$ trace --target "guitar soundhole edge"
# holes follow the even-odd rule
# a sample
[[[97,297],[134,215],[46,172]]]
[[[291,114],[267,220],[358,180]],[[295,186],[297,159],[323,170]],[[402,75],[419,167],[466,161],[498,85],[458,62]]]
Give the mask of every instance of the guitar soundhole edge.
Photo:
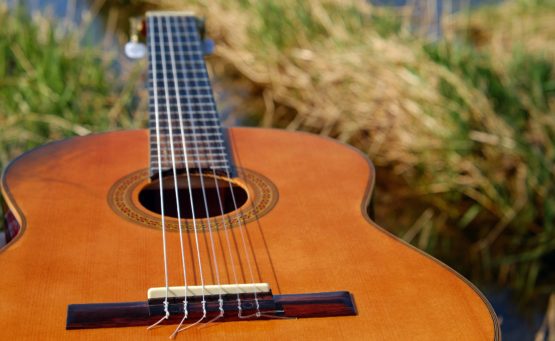
[[[222,178],[215,178],[214,176],[206,174],[205,175],[193,174],[188,177],[185,174],[177,175],[177,192],[180,204],[178,209],[176,198],[175,184],[173,176],[167,176],[163,178],[162,186],[163,190],[164,214],[169,217],[176,218],[180,216],[185,219],[216,217],[229,213],[244,206],[248,199],[248,195],[245,189],[235,183]],[[154,213],[161,214],[160,185],[159,180],[153,180],[142,188],[138,195],[138,199],[144,208]],[[189,181],[191,185],[189,190]],[[191,204],[191,196],[193,200]]]
[[[205,184],[213,187],[208,190],[210,198],[209,215],[207,219],[202,194],[198,189],[200,185],[200,176],[194,176],[195,184],[193,184],[194,192],[195,214],[198,229],[207,230],[209,218],[210,219],[212,229],[233,228],[242,224],[252,222],[270,212],[277,202],[278,198],[277,188],[269,179],[254,171],[242,168],[237,168],[240,177],[231,180],[237,204],[240,209],[236,211],[231,196],[228,180],[223,178],[219,179],[219,188],[228,187],[225,193],[224,216],[222,216],[214,184],[214,178],[210,175],[204,175]],[[110,188],[107,199],[110,207],[116,214],[127,220],[142,226],[161,230],[161,220],[160,211],[158,182],[150,180],[148,169],[140,169],[120,179]],[[176,210],[173,178],[167,177],[163,181],[164,197],[169,203],[164,205],[167,209],[165,222],[167,231],[179,232],[179,223]],[[193,230],[191,209],[189,199],[179,207],[183,207],[182,226],[189,231]],[[184,187],[179,190],[180,201],[184,196],[188,196],[188,189]],[[183,179],[178,182],[184,184]]]

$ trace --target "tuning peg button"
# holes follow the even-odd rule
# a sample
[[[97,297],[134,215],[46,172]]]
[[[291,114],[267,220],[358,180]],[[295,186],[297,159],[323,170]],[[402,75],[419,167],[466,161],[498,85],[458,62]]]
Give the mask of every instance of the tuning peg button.
[[[204,55],[209,55],[213,53],[215,48],[215,44],[213,40],[209,39],[205,39],[203,42],[203,47],[202,45]]]
[[[126,56],[131,59],[139,59],[143,58],[146,54],[147,50],[145,44],[139,42],[131,41],[127,43],[126,42],[125,48],[124,48]]]

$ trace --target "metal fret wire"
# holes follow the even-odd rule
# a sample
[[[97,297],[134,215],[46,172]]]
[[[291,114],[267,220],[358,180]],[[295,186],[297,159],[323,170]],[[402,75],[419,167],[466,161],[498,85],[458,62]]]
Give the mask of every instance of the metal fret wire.
[[[207,161],[212,169],[220,206],[221,213],[223,214],[223,201],[220,194],[216,176],[216,169],[222,169],[225,171],[227,178],[231,177],[229,165],[227,161],[219,161],[214,157],[223,157],[227,158],[227,154],[221,153],[213,153],[213,150],[224,150],[228,149],[224,145],[220,122],[212,96],[198,93],[190,94],[181,91],[182,88],[176,88],[166,87],[165,96],[166,102],[166,106],[158,104],[159,91],[157,88],[157,76],[161,76],[157,71],[157,66],[164,65],[158,63],[155,57],[153,63],[151,58],[151,76],[153,80],[149,89],[154,100],[148,103],[154,102],[157,133],[157,155],[158,153],[157,163],[159,174],[162,174],[162,165],[161,154],[167,155],[167,151],[161,150],[160,135],[160,122],[167,121],[169,135],[166,134],[162,135],[170,140],[170,151],[172,158],[174,164],[176,160],[175,150],[183,150],[185,155],[184,160],[187,169],[188,161],[187,156],[194,155],[198,166],[200,168],[200,158],[201,154],[197,153],[193,154],[187,154],[187,144],[192,144],[196,150],[207,149],[203,156],[208,156]],[[192,88],[205,88],[209,83],[209,79],[205,67],[198,37],[194,37],[198,39],[191,41],[191,44],[177,44],[177,48],[181,48],[181,53],[172,52],[172,68],[176,68],[173,71],[174,80],[173,84],[184,85],[187,89],[191,82],[195,83]],[[171,127],[172,122],[175,118],[171,111],[175,106],[174,101],[179,107],[182,100],[186,101],[189,111],[188,115],[191,120],[192,128],[185,128],[181,135],[183,148],[175,147],[173,132]],[[228,182],[235,210],[239,215],[239,228],[248,268],[251,279],[251,282],[255,282],[249,253],[243,230],[244,219],[242,211],[237,207],[237,203],[231,182]],[[174,79],[181,73],[177,72],[177,65],[189,66],[198,65],[203,67],[202,78],[192,77],[183,82]],[[217,129],[213,126],[201,125],[201,122],[217,124],[220,134],[215,140],[202,140],[197,137],[202,137],[202,133],[196,133],[196,129]],[[226,236],[227,244],[235,282],[238,283],[233,255],[231,247],[225,220],[222,220]],[[167,119],[160,119],[158,112],[159,107],[163,107],[167,112]],[[255,291],[254,295],[257,311],[256,316],[261,316],[258,299]],[[180,123],[181,128],[184,120],[181,110],[178,110],[179,114],[177,118]],[[213,144],[206,148],[198,148],[198,144],[207,142]],[[190,30],[185,32],[184,36],[196,33],[196,26]],[[237,296],[239,312],[239,317],[246,317],[241,315],[241,306],[239,294]],[[185,134],[184,131],[185,129],[194,129],[192,134]],[[204,183],[201,172],[201,184],[203,187],[203,195],[205,196]],[[173,55],[181,57],[181,62],[175,61]],[[176,333],[192,326],[193,325],[180,329],[181,324],[176,331]],[[168,95],[169,90],[174,90],[175,96]],[[208,209],[206,199],[204,196],[206,212],[208,216]],[[185,137],[193,137],[192,141],[185,141]],[[214,253],[214,243],[211,234],[211,244]],[[192,47],[191,51],[186,51],[184,47]],[[214,254],[214,263],[217,267],[217,261]],[[160,45],[163,46],[164,38],[162,37]],[[167,72],[164,70],[164,76],[167,80]],[[218,275],[218,286],[219,284],[219,271],[215,270]],[[160,188],[162,194],[162,183],[160,180]],[[184,19],[188,19],[195,20],[191,16]],[[151,47],[155,41],[151,38]],[[201,107],[203,111],[194,110]],[[197,61],[194,57],[198,57],[201,61]],[[194,117],[201,113],[200,118]],[[203,282],[202,273],[201,271],[201,282]],[[220,294],[220,305],[222,305],[221,296]],[[174,41],[168,40],[171,45]],[[197,252],[199,252],[198,243],[197,245]],[[162,48],[158,51],[165,51]],[[183,26],[182,21],[179,26]],[[215,143],[218,147],[213,147]],[[212,230],[209,226],[210,234]],[[164,240],[164,249],[165,247],[165,237]],[[152,16],[150,21],[154,20]],[[191,28],[186,25],[185,28]],[[190,197],[192,205],[193,200]],[[200,262],[200,253],[198,256]],[[167,276],[167,267],[166,269],[166,278]],[[222,314],[224,310],[220,309]],[[225,166],[217,166],[221,164]]]
[[[183,229],[181,217],[181,213],[178,186],[176,160],[174,146],[172,123],[170,119],[168,124],[170,141],[170,147],[172,163],[172,169],[177,213],[179,233],[182,267],[185,290],[186,293],[188,286],[187,279],[187,272],[185,258],[185,251],[183,239]],[[166,68],[166,59],[164,54],[162,53],[162,58],[163,60],[162,67],[164,74],[164,84],[166,92],[167,116],[171,115],[168,95],[169,94],[169,90],[167,86],[168,82]],[[194,216],[194,208],[192,198],[192,192],[189,169],[187,159],[187,148],[185,144],[183,150],[186,166],[186,174],[189,187],[189,192],[191,207]],[[186,319],[188,315],[188,311],[187,307],[188,301],[187,296],[185,293],[183,302],[184,308],[184,319]],[[202,292],[204,302],[204,288],[202,268],[200,265],[200,252],[199,255],[199,268],[203,291]],[[162,34],[163,30],[161,26],[161,20],[159,20],[157,25],[159,34]],[[178,113],[181,114],[180,101],[177,102]],[[164,50],[163,40],[161,43],[161,50]],[[196,221],[194,220],[193,222],[196,234]],[[159,174],[160,181],[162,181],[162,175]],[[173,48],[170,43],[170,50],[173,50]],[[173,62],[173,55],[170,53],[172,60]],[[197,240],[197,249],[198,247],[198,238]]]
[[[150,68],[149,89],[156,85],[164,89],[159,89],[155,92],[159,97],[169,99],[169,105],[159,104],[160,109],[165,110],[169,107],[172,112],[177,111],[176,102],[187,100],[193,108],[193,122],[198,129],[205,129],[204,133],[198,135],[216,132],[212,139],[202,139],[207,147],[202,149],[202,165],[211,164],[212,156],[225,157],[215,145],[223,143],[223,137],[221,131],[221,126],[215,108],[208,76],[204,67],[204,60],[202,54],[192,54],[185,49],[200,50],[200,44],[193,42],[184,42],[180,40],[173,39],[181,49],[173,52],[178,58],[171,70],[161,70],[162,64],[160,60],[152,60],[156,71],[157,80],[153,79],[154,68]],[[183,118],[178,115],[172,113],[166,118],[160,118],[159,123],[162,128],[161,135],[167,142],[170,138],[167,125]],[[172,168],[169,159],[168,142],[155,147],[162,149],[163,159],[161,165],[164,170]],[[168,36],[160,35],[153,40],[160,44],[153,49],[161,54],[167,54],[167,50],[162,49],[160,43],[170,43]],[[191,31],[183,33],[181,28],[172,29],[174,38],[180,34],[191,35]],[[229,167],[228,163],[218,161],[215,165],[219,170]],[[166,86],[171,90],[169,94],[165,91],[166,85],[161,79],[171,74]],[[174,141],[174,147],[177,151],[182,149],[181,141]],[[185,144],[191,144],[191,134],[186,134]],[[151,160],[151,174],[155,173],[153,169],[156,164],[156,160]],[[184,87],[188,87],[188,93],[184,92]],[[210,149],[216,153],[207,154]],[[193,162],[192,158],[188,159]],[[188,127],[184,129],[192,129]]]
[[[207,218],[206,221],[208,227],[212,258],[215,270],[216,278],[216,285],[221,286],[218,262],[214,241],[211,219]],[[205,183],[202,170],[199,173],[206,217],[210,217],[208,202],[205,187]],[[200,150],[198,144],[193,145],[195,150],[197,167],[201,170],[200,158]],[[218,294],[219,302],[220,317],[223,316],[223,301],[221,291],[221,289]],[[184,20],[173,18],[178,28],[181,21],[192,20],[194,24],[196,19],[187,16]],[[194,27],[194,32],[189,32],[185,31],[181,41],[186,41],[187,37],[196,34],[196,27]],[[192,137],[195,142],[197,134],[195,121],[192,119]],[[191,98],[195,95],[190,94],[190,89],[188,84],[183,88],[186,94],[185,98]],[[190,101],[186,101],[189,115],[193,112],[190,106]],[[178,44],[177,48],[183,49],[183,44]],[[183,139],[185,136],[184,131],[182,131]],[[177,55],[185,56],[185,53]],[[183,122],[184,118],[179,121]],[[205,313],[203,317],[207,316]]]
[[[246,229],[243,222],[243,216],[242,212],[238,207],[231,182],[227,181],[229,186],[234,206],[234,211],[239,212],[240,216],[238,220],[243,249],[247,263],[247,267],[249,272],[251,283],[255,283],[254,275],[250,258],[250,255],[245,237],[245,233],[247,233],[242,230]],[[255,290],[254,295],[256,310],[256,317],[262,316],[261,315],[258,297]],[[239,318],[245,318],[241,315],[242,309],[239,294],[237,298],[238,302]],[[197,49],[192,49],[192,52],[201,58],[203,57],[200,47]],[[212,102],[213,108],[212,112],[215,117],[217,117],[217,110],[214,102]],[[225,168],[226,176],[228,179],[232,177],[231,176],[229,168]],[[199,38],[194,42],[197,44],[201,43],[200,42]],[[205,65],[203,67],[206,73]],[[223,141],[218,143],[221,143],[223,147]]]

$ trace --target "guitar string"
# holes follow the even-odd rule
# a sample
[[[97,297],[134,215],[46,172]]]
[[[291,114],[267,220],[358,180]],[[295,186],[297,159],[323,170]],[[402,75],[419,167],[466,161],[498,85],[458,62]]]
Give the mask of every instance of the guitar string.
[[[217,181],[215,170],[215,164],[212,152],[210,148],[207,148],[209,154],[208,161],[212,164],[212,168],[220,210],[223,216],[223,202]],[[235,267],[233,253],[231,250],[231,245],[228,231],[226,229],[225,234],[228,250],[232,264],[232,270],[235,282],[238,283]],[[198,41],[187,41],[193,45],[197,45],[197,52],[193,48],[191,55],[202,60],[203,57]],[[192,117],[193,129],[193,138],[194,144],[198,149],[198,142],[201,140],[197,138],[196,127],[196,123]],[[223,310],[222,306],[223,302],[220,297],[220,314],[210,321],[207,322],[215,321],[223,315]],[[240,295],[237,294],[239,317],[241,317],[241,302]],[[255,292],[255,297],[257,309],[257,317],[259,314],[259,308],[258,299]],[[190,27],[189,25],[185,25],[185,29],[191,29],[192,32],[196,32],[196,27]],[[212,111],[215,116],[216,113],[214,103],[211,103],[213,109]],[[215,250],[212,235],[211,240],[212,250]],[[181,53],[184,64],[186,64],[184,58],[185,53]],[[252,275],[252,266],[251,269],[251,279],[254,284],[254,278]],[[230,179],[229,172],[226,167],[227,175],[227,178]],[[200,154],[197,148],[197,162]],[[226,227],[224,218],[222,218],[224,225],[224,230]],[[219,122],[219,118],[215,117],[215,122]],[[192,81],[196,84],[196,80],[192,78]],[[192,326],[189,326],[180,330],[181,331]],[[237,205],[235,202],[235,210],[237,210]],[[211,233],[212,229],[210,226],[209,230]],[[215,264],[218,265],[217,260],[215,260]],[[245,257],[249,257],[248,252]],[[181,52],[185,52],[183,48]],[[192,113],[192,109],[191,107],[190,113]],[[210,225],[210,220],[207,221]]]
[[[173,147],[173,132],[171,120],[171,108],[169,98],[169,90],[167,73],[167,64],[165,52],[164,35],[164,17],[162,16],[157,21],[159,33],[161,56],[161,61],[165,91],[167,112],[170,137],[170,147],[173,165],[172,163],[174,174],[174,184],[176,193],[178,192],[177,181],[177,174],[175,162],[175,155]],[[190,174],[187,160],[186,168],[189,197],[191,206],[191,210],[197,255],[201,285],[201,301],[203,312],[203,316],[194,324],[198,323],[206,317],[205,285],[201,259],[198,235],[198,228],[195,213]],[[173,40],[171,34],[171,28],[166,24],[166,29],[170,54],[172,61],[172,66],[174,70],[174,77],[178,77],[175,71],[175,62],[173,54]],[[177,328],[171,336],[173,338],[177,334],[180,327],[188,316],[187,303],[187,287],[186,285],[183,305],[184,303],[184,316]],[[180,241],[182,262],[185,264],[184,247],[182,240],[182,224],[180,227]],[[187,159],[186,146],[183,142],[183,146],[185,161]],[[176,205],[179,211],[180,202],[177,200]],[[184,269],[184,276],[186,279],[186,269]],[[181,224],[181,219],[178,220]],[[178,86],[173,87],[177,89]],[[178,104],[180,99],[178,97]],[[182,134],[183,137],[183,129]]]
[[[193,113],[193,109],[190,101],[187,101],[190,116],[192,124],[193,139],[197,166],[199,170],[201,188],[202,190],[202,195],[204,203],[204,207],[206,214],[206,222],[208,226],[208,234],[210,238],[210,244],[212,248],[212,255],[216,276],[216,283],[219,288],[218,298],[220,315],[223,315],[223,305],[220,275],[220,270],[218,264],[218,258],[216,255],[216,249],[214,243],[213,230],[210,215],[208,201],[203,173],[201,165],[199,147],[196,141],[198,141],[197,128],[196,122]],[[181,43],[181,54],[182,62],[185,63],[185,52],[184,45]],[[186,78],[184,86],[186,97],[190,97],[188,93],[188,86]],[[177,20],[177,25],[187,22],[187,17],[181,21]],[[196,27],[192,27],[192,36],[194,37],[196,33]],[[191,43],[195,44],[195,41],[184,38],[185,42]],[[190,17],[194,25],[196,22],[196,18]],[[188,25],[185,25],[185,32],[187,32]],[[200,54],[200,60],[204,57]],[[194,47],[191,51],[194,52]],[[181,115],[179,120],[182,120]]]
[[[215,176],[214,179],[218,196],[218,200],[222,214],[223,216],[223,201],[219,189],[216,178]],[[225,232],[226,241],[229,255],[233,260],[233,255],[231,249],[229,234],[227,230]],[[229,188],[231,193],[234,197],[233,188],[230,181],[230,173],[228,167],[222,167],[226,170],[227,178],[226,182],[229,184]],[[242,308],[241,297],[239,293],[237,295],[237,303],[238,317],[242,318],[241,317]],[[212,114],[215,116],[214,119],[215,122],[219,122],[219,117],[217,117],[217,111],[214,102],[208,104],[210,104],[212,108]],[[197,51],[193,50],[194,56],[203,59],[202,49],[199,45]],[[258,298],[255,290],[254,295],[258,314],[260,312]],[[212,164],[212,166],[215,166],[214,158],[210,157],[213,155],[211,150],[208,147],[209,154],[209,159]],[[233,268],[232,269],[235,283],[238,283],[237,276],[235,269],[235,264],[232,264]],[[245,248],[245,253],[247,260],[248,267],[251,268],[249,257],[247,250]],[[252,269],[250,269],[251,273],[251,282],[254,283],[254,278],[252,275]],[[237,205],[234,199],[234,206],[236,212],[237,210]],[[214,167],[213,167],[212,167],[213,175],[216,176]],[[224,221],[224,229],[225,227],[225,221],[222,216],[222,221]],[[199,44],[200,39],[197,39],[197,44]],[[197,82],[193,80],[195,83]],[[203,71],[207,72],[206,70]],[[231,227],[231,221],[230,224]]]
[[[238,209],[237,203],[231,182],[227,181],[229,185],[235,210],[235,211],[239,212],[240,216],[238,220],[243,246],[251,280],[254,284],[254,276],[250,259],[249,253],[247,248],[244,234],[242,230],[244,221],[243,211]],[[257,313],[247,316],[242,316],[241,313],[242,311],[240,302],[238,297],[239,304],[238,308],[240,313],[238,314],[240,318],[247,318],[251,316],[255,316],[259,317],[264,314],[261,314],[258,299],[256,290],[254,293],[257,310]],[[229,241],[229,236],[226,229],[225,226],[225,220],[223,220],[224,226],[226,230],[226,238],[228,249],[231,259],[235,282],[237,283],[237,278],[233,258]],[[203,311],[204,315],[200,320],[193,324],[181,329],[177,328],[172,337],[178,332],[189,328],[198,323],[206,317],[206,309],[204,295],[204,284],[202,284],[203,294]],[[171,143],[172,163],[174,171],[174,186],[176,180],[175,161],[175,157],[173,145],[173,140],[171,122],[170,123],[170,135]],[[216,186],[220,208],[221,211],[223,211],[222,200],[217,183],[215,168],[212,166],[212,169]],[[197,254],[199,261],[199,265],[201,276],[201,282],[204,282],[203,277],[200,260],[200,255],[198,245],[198,236],[199,235],[195,234],[195,236],[197,247]],[[202,170],[201,173],[201,182],[205,204],[207,216],[209,215],[203,178],[202,175]],[[211,241],[212,249],[214,257],[214,263],[217,268],[217,263],[215,256],[215,252],[213,238],[211,233],[212,229],[209,225],[209,229],[211,236]],[[166,96],[167,94],[167,74],[165,70],[165,66],[166,60],[164,55],[163,60],[162,66],[164,70],[164,80],[166,87]],[[196,153],[197,159],[197,165],[199,166],[199,170],[201,170],[198,149],[198,144],[195,144]],[[214,161],[211,150],[208,148],[209,153],[209,157],[210,163],[214,166]],[[174,69],[174,77],[176,76],[175,67],[175,62],[173,56],[173,50],[171,54],[172,58],[172,66]],[[171,120],[169,109],[170,107],[168,98],[167,97],[168,120],[172,121]],[[220,309],[221,315],[223,314],[222,307],[223,302],[221,299],[221,289],[220,291]],[[160,149],[158,150],[159,162],[159,172],[161,175]],[[230,173],[228,168],[224,167],[226,174],[227,178],[230,179]],[[160,146],[159,137],[159,125],[157,127],[157,142]],[[184,138],[184,132],[181,119],[180,124],[182,135],[183,140]],[[193,131],[195,142],[199,140],[196,137],[196,133],[197,132]],[[171,32],[169,41],[172,46],[173,40],[171,37]],[[219,269],[216,273],[218,278],[218,286],[219,284]],[[157,98],[155,98],[155,105],[157,108]],[[185,162],[188,162],[186,153],[185,155]],[[197,234],[197,229],[195,225],[194,229]],[[268,315],[268,317],[277,317],[272,315]],[[183,142],[184,149],[186,149],[185,143]],[[218,114],[214,109],[214,115]],[[159,119],[158,114],[155,118]],[[182,117],[180,112],[179,118]],[[194,224],[196,221],[193,217]],[[167,268],[167,261],[165,261],[166,266]],[[154,66],[154,70],[156,70],[156,66]],[[186,104],[190,106],[190,102]],[[194,207],[192,210],[194,215]],[[210,221],[208,218],[208,222],[210,225]],[[169,316],[169,312],[165,315]],[[156,74],[155,77],[155,84],[156,82]],[[216,142],[221,144],[223,142]],[[190,190],[191,192],[191,186],[189,186]],[[216,319],[220,317],[221,316],[217,316]],[[213,102],[211,106],[214,106]],[[192,110],[191,112],[191,118],[192,116]],[[159,124],[157,120],[156,124]],[[185,313],[186,311],[186,305],[185,307]],[[176,192],[176,196],[178,195]],[[167,303],[167,296],[166,301]],[[163,47],[163,41],[162,44]],[[164,245],[165,248],[165,242]],[[166,274],[167,277],[167,271]]]
[[[296,317],[291,317],[275,315],[270,315],[273,313],[284,313],[284,310],[268,310],[260,311],[260,310],[253,314],[241,317],[247,319],[254,316],[259,317],[264,317],[272,319],[296,319]],[[255,204],[251,200],[251,206],[253,211],[255,215],[255,218],[258,224],[260,224],[260,219],[257,213]],[[230,148],[234,149],[233,138],[229,137]],[[247,177],[245,176],[243,180],[244,180],[247,187],[249,182]],[[236,162],[240,163],[240,159],[237,157]],[[223,142],[219,142],[220,145],[223,146]],[[231,175],[227,175],[228,179]]]
[[[216,276],[216,281],[217,285],[220,289],[218,293],[219,310],[220,312],[219,317],[223,316],[223,301],[221,292],[219,268],[215,250],[211,224],[210,219],[207,219],[208,228],[212,249],[212,253]],[[196,158],[196,163],[199,170],[200,179],[206,217],[209,218],[209,213],[208,204],[200,160],[200,154],[198,148],[198,146],[194,145]],[[201,319],[195,323],[183,328],[181,326],[184,320],[179,324],[172,335],[172,337],[185,330],[192,327],[197,324],[205,318],[207,314],[204,299],[203,301],[203,315]],[[178,84],[176,66],[173,47],[173,38],[170,33],[170,50],[175,82],[176,85]],[[183,147],[186,150],[185,131],[183,127],[184,116],[180,110],[178,110],[178,115],[181,132],[181,136]],[[191,118],[193,134],[193,140],[197,139],[194,119],[192,116],[193,110],[189,99],[186,103]],[[176,32],[180,32],[179,25],[180,21],[187,20],[185,16],[185,19],[174,18],[174,25],[171,25],[171,29],[176,28]],[[187,83],[183,87],[185,98],[189,98]],[[178,103],[180,103],[180,97],[177,91],[177,86],[175,88],[175,93]],[[184,53],[181,53],[182,63],[184,66],[186,62],[184,57]],[[183,44],[181,44],[181,52],[186,52],[183,49]],[[186,168],[188,168],[188,160],[186,160]],[[172,17],[167,20],[171,22]],[[177,48],[179,49],[180,45],[178,43]],[[184,33],[189,33],[185,31]]]
[[[209,214],[207,199],[206,195],[204,178],[202,169],[200,173],[201,179],[201,183],[207,219],[209,234],[216,274],[217,283],[220,287],[220,279],[218,261],[216,255],[216,250],[214,242],[212,223]],[[186,43],[190,43],[189,46],[193,46],[191,53],[192,58],[197,57],[202,60],[204,56],[203,56],[202,52],[196,54],[194,47],[198,48],[198,51],[202,51],[199,45],[199,39],[195,37],[196,27],[190,27],[189,25],[181,23],[181,28],[193,36],[193,40],[185,39]],[[189,111],[191,117],[193,136],[193,145],[195,146],[197,166],[201,170],[200,159],[200,154],[198,150],[199,145],[202,140],[198,138],[197,129],[197,123],[192,115],[193,111],[191,107]],[[213,177],[221,213],[224,214],[221,196],[219,191],[218,184],[214,167],[214,160],[211,147],[209,145],[206,149],[208,152],[208,160],[212,169]],[[220,313],[208,322],[207,324],[211,323],[224,316],[224,312],[221,288],[218,295],[219,309]],[[232,265],[232,270],[234,274],[235,283],[237,283],[237,276],[235,272],[235,266],[231,252],[231,249],[229,248]],[[198,85],[196,77],[189,80],[193,83],[192,88]],[[184,60],[185,50],[182,45],[181,55]],[[189,85],[187,79],[185,82],[185,90]],[[217,219],[215,219],[216,228],[218,226]],[[194,26],[196,19],[192,18]]]
[[[185,98],[188,98],[187,104],[191,127],[194,152],[195,156],[195,160],[199,173],[203,200],[206,216],[206,224],[208,228],[212,257],[216,278],[216,283],[219,288],[218,295],[219,311],[219,315],[214,318],[210,322],[223,316],[224,312],[221,285],[218,262],[215,248],[212,225],[210,217],[210,212],[206,192],[206,188],[199,151],[199,144],[200,140],[197,135],[197,128],[193,113],[193,109],[191,105],[191,100],[194,95],[190,94],[186,78],[183,87]],[[196,31],[196,27],[190,27],[187,23],[189,18],[195,24],[195,17],[186,17],[181,20],[177,19],[177,25],[183,29],[185,34],[183,39],[188,43],[195,43],[195,39],[189,41],[186,37],[194,35]],[[187,70],[188,61],[184,58],[186,54],[192,58],[195,54],[194,46],[190,51],[185,51],[185,44],[181,44],[181,52],[180,54],[182,65],[185,65],[185,70]],[[179,332],[191,327],[191,326],[183,328],[177,328],[176,331]],[[180,114],[179,118],[181,125],[184,119]],[[184,131],[182,131],[183,144],[185,143],[184,136]],[[184,21],[186,24],[182,25]],[[202,317],[205,318],[206,314]]]
[[[243,249],[249,272],[251,283],[255,283],[254,273],[252,267],[249,250],[243,230],[247,228],[244,225],[244,216],[242,210],[238,207],[236,198],[234,193],[232,183],[229,181],[225,181],[228,183],[231,194],[234,210],[236,213],[237,211],[239,216],[237,219],[238,224],[238,228],[240,232]],[[251,315],[243,316],[242,313],[242,307],[240,298],[238,298],[238,318],[248,318],[254,316],[261,317],[260,305],[258,297],[256,290],[254,292],[254,297],[256,309],[256,313]],[[225,170],[227,180],[231,178],[231,175],[228,167],[223,167]],[[213,115],[217,115],[217,111],[213,110]],[[214,103],[209,103],[214,107],[215,107]],[[251,247],[250,247],[252,252],[252,245]],[[202,58],[202,55],[199,56]]]
[[[184,286],[185,290],[184,300],[183,298],[184,321],[188,316],[188,300],[187,293],[188,289],[187,272],[187,268],[185,258],[185,251],[183,239],[183,225],[181,217],[181,209],[178,182],[178,178],[175,154],[175,150],[173,134],[173,128],[171,116],[168,85],[166,65],[166,59],[164,55],[162,67],[164,75],[164,82],[166,98],[166,111],[168,119],[168,125],[173,178],[179,233],[179,237]],[[169,37],[170,56],[172,60],[172,64],[174,76],[174,81],[177,85],[177,82],[173,52],[171,30],[166,30]],[[187,149],[185,145],[183,147],[183,152],[186,164],[185,170],[188,183],[190,184],[190,175],[187,160]],[[164,18],[159,18],[158,22],[158,26],[160,33],[161,49],[163,52],[163,30],[160,25]],[[180,101],[178,97],[177,102],[178,113],[181,114]],[[193,201],[191,199],[191,210],[194,211]],[[189,194],[191,197],[191,188],[189,185]]]
[[[249,271],[249,275],[252,283],[255,283],[254,273],[250,258],[250,252],[254,253],[252,246],[245,236],[246,232],[246,226],[243,209],[238,207],[237,199],[233,190],[233,186],[231,181],[225,181],[228,183],[234,209],[238,216],[237,220],[238,224],[238,228],[240,232],[243,249],[247,263],[247,267]],[[268,313],[283,313],[282,310],[261,311],[257,292],[255,289],[254,295],[256,310],[255,314],[247,315],[242,315],[242,309],[240,296],[238,294],[238,309],[239,313],[237,317],[247,319],[254,316],[281,319],[289,319],[289,317],[278,316],[274,315],[268,315]],[[212,107],[211,113],[210,114],[215,116],[212,119],[213,121],[220,122],[220,118],[217,113],[217,109],[215,104],[213,101],[208,104]],[[228,167],[223,167],[225,170],[225,175],[227,179],[231,179],[231,174]],[[215,142],[220,145],[217,147],[227,150],[222,140],[216,141]],[[219,193],[219,187],[216,185],[220,207],[222,200]],[[228,244],[228,248],[230,251],[229,239],[226,239]],[[232,225],[231,218],[230,216],[230,226]],[[226,229],[226,238],[228,238],[227,231]],[[214,169],[213,170],[214,177],[215,175],[216,177]],[[260,218],[256,217],[257,221]],[[213,155],[210,150],[209,153]]]
[[[164,319],[168,319],[170,315],[168,299],[169,291],[168,268],[166,242],[165,211],[164,204],[163,191],[162,170],[161,155],[160,132],[159,113],[158,106],[157,81],[156,58],[154,43],[155,29],[153,23],[153,17],[149,17],[149,23],[148,28],[152,27],[152,31],[150,37],[150,46],[151,50],[149,55],[151,59],[153,78],[153,93],[155,117],[157,148],[158,168],[159,188],[160,198],[161,216],[162,230],[163,254],[165,281],[165,291],[164,308],[165,316],[163,317],[157,322],[147,328],[147,329],[151,329],[161,323]]]

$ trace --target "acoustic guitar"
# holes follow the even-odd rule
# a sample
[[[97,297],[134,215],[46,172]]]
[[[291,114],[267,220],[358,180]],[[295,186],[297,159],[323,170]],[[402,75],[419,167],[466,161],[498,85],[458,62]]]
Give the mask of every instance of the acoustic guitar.
[[[48,144],[17,157],[4,171],[1,183],[9,241],[0,251],[0,340],[80,339],[105,341],[114,339],[145,340],[176,338],[207,340],[283,339],[288,340],[500,340],[497,317],[484,296],[472,284],[444,264],[390,235],[370,219],[367,210],[375,177],[373,165],[362,153],[337,141],[305,133],[253,128],[222,128],[205,64],[200,21],[192,14],[177,12],[149,12],[146,16],[150,129],[96,134]]]

